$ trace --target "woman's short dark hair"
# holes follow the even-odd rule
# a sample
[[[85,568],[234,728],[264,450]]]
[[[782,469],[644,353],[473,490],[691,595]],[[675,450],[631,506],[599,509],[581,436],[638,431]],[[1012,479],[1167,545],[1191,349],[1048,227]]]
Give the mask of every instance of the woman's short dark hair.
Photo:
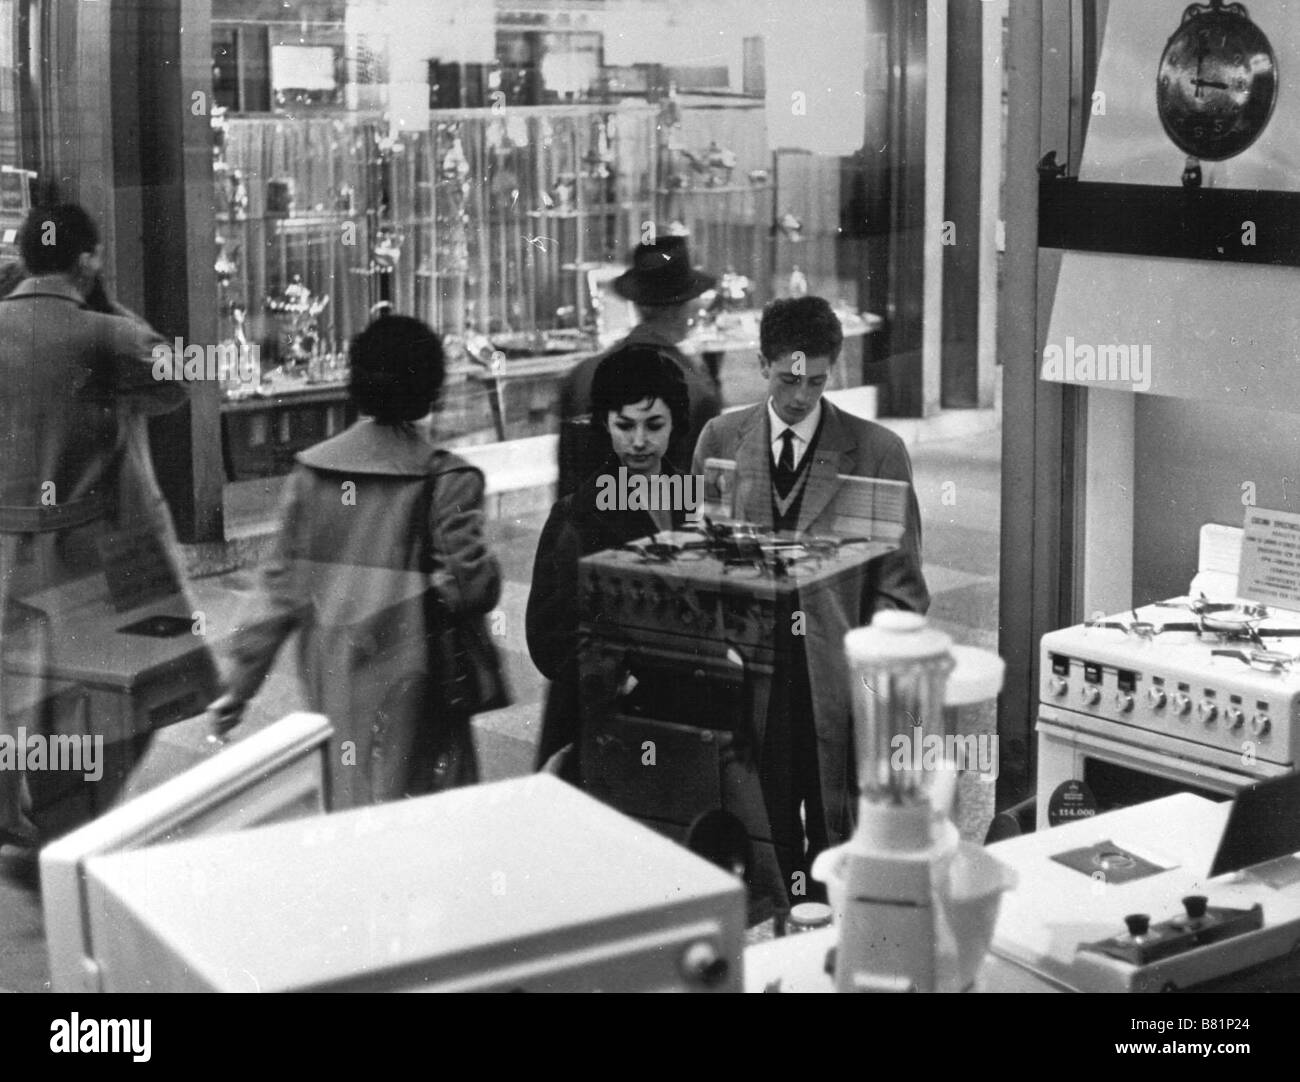
[[[368,325],[352,342],[350,357],[350,394],[359,411],[384,424],[395,424],[417,420],[428,414],[442,386],[445,376],[444,352],[440,336],[422,321],[406,316],[391,315],[380,317]]]
[[[593,425],[604,430],[611,412],[618,412],[625,406],[661,398],[669,409],[675,436],[684,432],[688,426],[689,404],[687,387],[681,368],[671,356],[650,346],[640,345],[626,345],[614,350],[599,363],[593,377],[590,403]]]
[[[93,219],[81,206],[69,202],[34,208],[30,211],[19,232],[18,248],[27,272],[32,275],[66,273],[76,266],[82,253],[94,252],[100,241],[99,231]]]

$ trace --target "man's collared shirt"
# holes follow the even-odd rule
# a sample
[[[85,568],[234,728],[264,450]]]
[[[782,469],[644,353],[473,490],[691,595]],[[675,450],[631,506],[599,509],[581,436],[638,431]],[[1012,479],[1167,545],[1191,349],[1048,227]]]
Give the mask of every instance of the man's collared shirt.
[[[808,448],[820,422],[822,410],[822,403],[820,398],[812,411],[794,426],[787,425],[775,411],[771,397],[769,397],[767,405],[770,424],[772,466],[778,465],[782,448],[782,436],[788,428],[794,435],[792,450],[793,454],[793,466],[797,468]]]

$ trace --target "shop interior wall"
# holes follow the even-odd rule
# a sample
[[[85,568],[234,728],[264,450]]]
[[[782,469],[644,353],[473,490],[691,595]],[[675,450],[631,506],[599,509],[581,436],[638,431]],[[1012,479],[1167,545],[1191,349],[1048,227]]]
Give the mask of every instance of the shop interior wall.
[[[1206,522],[1241,527],[1251,484],[1256,506],[1300,512],[1300,420],[1294,413],[1140,394],[1136,402],[1135,493],[1133,600],[1136,605],[1185,593],[1196,568],[1199,529]]]

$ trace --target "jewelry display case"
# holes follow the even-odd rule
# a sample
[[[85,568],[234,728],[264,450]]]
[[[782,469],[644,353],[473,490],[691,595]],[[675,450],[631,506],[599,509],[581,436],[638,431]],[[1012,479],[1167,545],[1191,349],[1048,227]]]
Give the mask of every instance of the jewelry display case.
[[[465,376],[486,358],[568,352],[596,347],[598,326],[587,279],[591,269],[620,263],[653,217],[656,167],[655,110],[638,102],[609,105],[433,110],[423,130],[393,133],[379,115],[358,114],[302,119],[217,116],[214,120],[215,267],[221,344],[254,360],[222,387],[223,462],[229,482],[285,473],[300,449],[334,434],[354,418],[346,402],[347,342],[384,309],[421,318],[442,332],[448,349],[449,373],[443,401],[443,424],[452,436],[492,427],[487,403]],[[467,337],[490,348],[466,350]]]

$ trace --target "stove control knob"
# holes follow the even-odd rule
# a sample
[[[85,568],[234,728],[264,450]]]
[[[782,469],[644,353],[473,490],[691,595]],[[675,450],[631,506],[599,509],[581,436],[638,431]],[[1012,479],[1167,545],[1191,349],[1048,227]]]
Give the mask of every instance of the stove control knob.
[[[1198,707],[1198,713],[1204,723],[1208,725],[1214,724],[1218,715],[1218,707],[1214,702],[1208,699],[1203,699]]]
[[[1235,731],[1240,729],[1244,723],[1244,715],[1241,709],[1234,707],[1230,707],[1225,710],[1224,718],[1229,730]]]
[[[1153,687],[1148,690],[1148,699],[1153,709],[1161,709],[1166,705],[1167,699],[1167,692],[1161,687]]]
[[[1187,695],[1180,692],[1174,694],[1171,700],[1171,706],[1173,711],[1176,715],[1183,716],[1187,715],[1190,711],[1191,703],[1190,699]]]
[[[1199,920],[1205,917],[1207,911],[1208,901],[1207,896],[1191,895],[1182,899],[1188,917],[1193,920]]]
[[[1146,914],[1131,914],[1124,917],[1125,923],[1130,936],[1137,938],[1147,935],[1150,925],[1150,916]]]
[[[1134,696],[1130,693],[1121,691],[1116,693],[1115,700],[1117,710],[1122,713],[1132,712],[1134,705]]]
[[[1101,695],[1100,688],[1095,685],[1086,685],[1080,689],[1081,698],[1085,705],[1094,706],[1099,702]]]
[[[1064,696],[1068,691],[1068,681],[1064,678],[1058,675],[1054,675],[1049,678],[1048,687],[1051,695],[1058,698]]]
[[[1266,713],[1255,713],[1252,718],[1250,725],[1253,735],[1260,737],[1267,735],[1271,728],[1271,719]]]
[[[689,983],[710,987],[715,987],[727,979],[730,967],[727,960],[712,943],[701,940],[689,945],[680,960],[680,965],[683,975]]]

